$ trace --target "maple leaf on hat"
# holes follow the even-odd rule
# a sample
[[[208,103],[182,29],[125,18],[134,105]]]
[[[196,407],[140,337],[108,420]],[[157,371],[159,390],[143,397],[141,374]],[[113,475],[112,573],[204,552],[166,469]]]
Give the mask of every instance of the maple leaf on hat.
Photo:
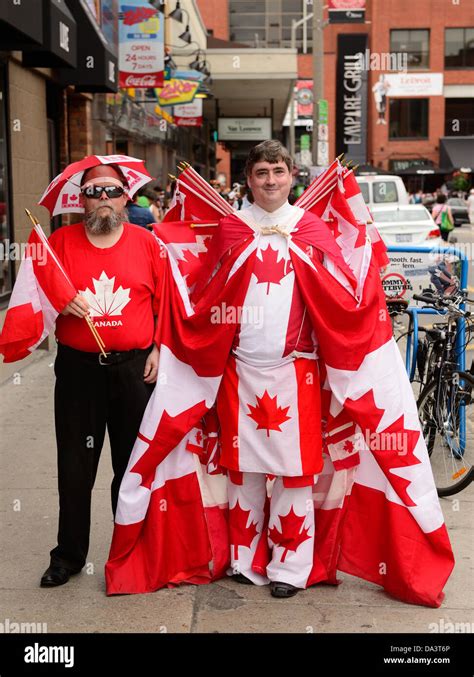
[[[267,295],[269,294],[270,284],[280,284],[281,281],[291,269],[291,262],[287,261],[287,271],[285,274],[285,259],[283,258],[278,261],[278,251],[273,249],[270,245],[265,250],[261,250],[262,261],[258,256],[255,260],[255,266],[253,271],[257,278],[258,282],[267,284]]]
[[[229,512],[229,540],[234,549],[234,559],[238,560],[238,546],[250,547],[253,540],[258,533],[257,528],[257,524],[252,521],[247,525],[250,515],[251,510],[244,510],[240,505],[238,499],[236,504]]]
[[[270,430],[281,432],[280,426],[292,417],[286,415],[291,406],[284,407],[278,406],[276,394],[272,399],[266,389],[262,397],[256,396],[257,406],[246,404],[252,413],[246,414],[257,423],[257,429],[266,429],[268,438],[270,435]]]
[[[309,527],[302,528],[306,517],[297,515],[291,506],[290,510],[287,515],[283,516],[279,515],[281,526],[281,532],[274,526],[269,531],[269,538],[277,545],[285,549],[280,560],[283,563],[289,550],[295,552],[302,543],[310,538],[309,533]]]

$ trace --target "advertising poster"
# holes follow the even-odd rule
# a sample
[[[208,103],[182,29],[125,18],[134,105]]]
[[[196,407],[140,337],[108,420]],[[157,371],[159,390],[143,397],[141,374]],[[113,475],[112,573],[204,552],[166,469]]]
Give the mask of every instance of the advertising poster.
[[[119,8],[119,86],[125,88],[150,88],[162,86],[164,81],[164,23],[163,16],[158,10],[143,0],[129,0],[125,3],[120,3]]]
[[[460,273],[460,260],[453,255],[435,252],[388,252],[390,263],[389,267],[382,276],[382,284],[386,298],[407,300],[410,305],[421,305],[413,299],[413,294],[421,294],[428,291],[450,295],[459,287]]]

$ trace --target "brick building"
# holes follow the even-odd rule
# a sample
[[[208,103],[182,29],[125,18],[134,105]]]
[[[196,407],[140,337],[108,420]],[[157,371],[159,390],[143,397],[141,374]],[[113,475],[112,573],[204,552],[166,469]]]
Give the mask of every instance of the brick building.
[[[473,165],[474,161],[465,164],[474,155],[474,3],[463,0],[448,2],[444,0],[399,0],[391,4],[383,0],[366,0],[366,23],[340,24],[327,24],[324,29],[324,94],[329,104],[329,158],[334,157],[342,151],[359,162],[387,171],[404,173],[412,189],[421,182],[416,167],[435,172],[443,182],[446,170]],[[291,51],[291,22],[303,18],[304,0],[261,0],[254,2],[243,0],[227,0],[216,7],[216,0],[199,0],[200,10],[211,36],[246,44],[250,47],[284,47]],[[353,116],[344,116],[344,89],[356,84],[344,81],[343,61],[361,49],[367,57],[360,79],[361,85],[357,103],[361,126],[353,143],[345,143],[344,118],[353,123]],[[308,20],[307,54],[303,54],[303,26],[295,31],[295,45],[298,50],[298,79],[312,79],[312,22]],[[383,117],[377,110],[375,97],[381,77],[386,85],[385,110]],[[307,135],[312,119],[301,119],[296,129],[297,151],[301,135]],[[390,61],[391,54],[397,57]]]

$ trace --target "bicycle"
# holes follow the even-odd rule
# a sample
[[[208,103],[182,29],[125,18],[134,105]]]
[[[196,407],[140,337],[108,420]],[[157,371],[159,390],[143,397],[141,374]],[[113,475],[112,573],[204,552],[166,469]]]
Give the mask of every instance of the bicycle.
[[[457,493],[467,487],[474,480],[473,458],[473,444],[468,445],[466,424],[471,425],[474,384],[474,365],[469,371],[459,370],[458,365],[458,356],[456,348],[457,322],[461,317],[469,321],[470,311],[460,307],[468,300],[466,291],[459,291],[453,296],[449,297],[438,295],[414,295],[413,298],[427,304],[427,306],[445,314],[445,321],[429,329],[425,328],[424,348],[417,357],[417,365],[422,387],[417,403],[421,426],[428,451],[439,496],[449,496]]]

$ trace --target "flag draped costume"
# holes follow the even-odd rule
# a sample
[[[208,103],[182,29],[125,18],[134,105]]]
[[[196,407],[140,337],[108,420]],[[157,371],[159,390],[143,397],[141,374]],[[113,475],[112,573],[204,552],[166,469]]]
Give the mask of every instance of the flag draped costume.
[[[156,230],[170,252],[163,280],[157,342],[160,348],[159,374],[121,486],[111,550],[106,567],[107,594],[148,592],[185,583],[206,584],[238,570],[259,585],[273,579],[305,588],[317,583],[336,584],[339,570],[383,586],[388,594],[409,603],[439,607],[454,560],[417,414],[416,403],[392,331],[380,281],[380,242],[374,246],[365,228],[352,228],[358,246],[348,246],[344,229],[354,219],[342,195],[322,207],[326,221],[314,213],[288,204],[269,215],[257,206],[222,217],[217,228],[191,230],[186,224],[161,224]],[[189,268],[189,253],[199,265]]]

